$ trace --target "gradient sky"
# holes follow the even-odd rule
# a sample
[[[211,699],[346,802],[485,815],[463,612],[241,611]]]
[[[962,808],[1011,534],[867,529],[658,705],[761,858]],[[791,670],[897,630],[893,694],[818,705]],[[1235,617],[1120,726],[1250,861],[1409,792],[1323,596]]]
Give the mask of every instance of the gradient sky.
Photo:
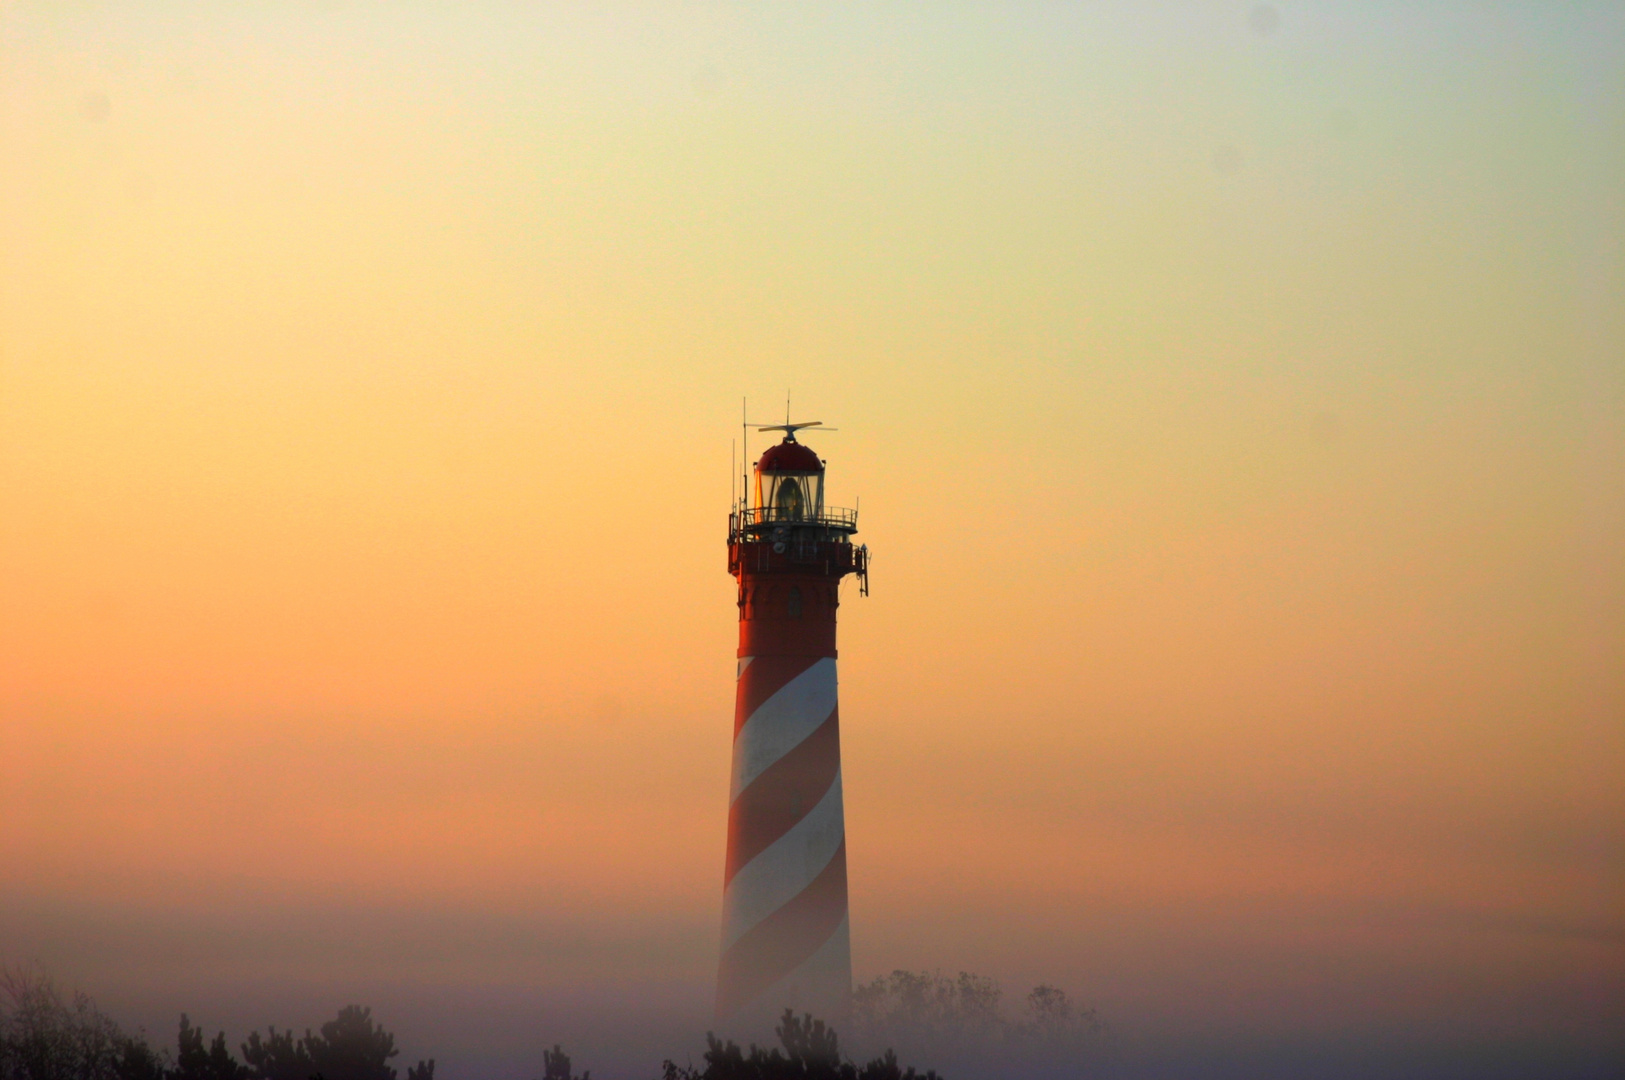
[[[843,606],[841,677],[855,969],[861,979],[904,966],[1061,984],[1154,1054],[1184,1045],[1258,1064],[1297,1046],[1535,1047],[1555,1063],[1625,1050],[1625,14],[1597,5],[769,6],[0,2],[0,961],[36,960],[128,1020],[166,1033],[182,1008],[207,1025],[314,1024],[361,998],[406,1030],[406,1051],[500,1072],[553,1038],[596,1039],[585,1012],[626,1006],[703,1018],[718,937],[736,625],[723,533],[741,396],[757,419],[823,418],[832,503],[861,502],[874,594]]]

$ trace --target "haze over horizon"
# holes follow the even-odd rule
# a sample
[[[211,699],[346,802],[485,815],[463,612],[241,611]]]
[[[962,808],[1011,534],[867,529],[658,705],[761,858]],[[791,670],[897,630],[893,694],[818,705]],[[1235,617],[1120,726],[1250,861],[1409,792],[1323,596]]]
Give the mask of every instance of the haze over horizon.
[[[0,961],[34,961],[164,1039],[182,1010],[207,1029],[313,1025],[359,1000],[450,1076],[519,1075],[558,1039],[596,1076],[651,1076],[658,1059],[614,1056],[612,1025],[638,1015],[653,1039],[703,1029],[717,956],[737,614],[723,540],[741,395],[764,423],[793,410],[840,428],[809,438],[873,553],[872,596],[842,593],[841,706],[854,968],[860,981],[898,968],[982,972],[1015,996],[1044,981],[1096,1006],[1149,1063],[1289,1075],[1304,1061],[1486,1062],[1484,1075],[1590,1075],[1625,1050],[1625,12],[1607,6],[1318,4],[817,6],[11,2],[0,14]]]

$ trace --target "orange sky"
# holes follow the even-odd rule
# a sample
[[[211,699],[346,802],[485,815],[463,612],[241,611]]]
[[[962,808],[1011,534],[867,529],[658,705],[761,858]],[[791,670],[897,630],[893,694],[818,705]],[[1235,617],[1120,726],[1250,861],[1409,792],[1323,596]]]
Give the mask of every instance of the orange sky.
[[[31,958],[156,1025],[243,985],[641,987],[705,997],[718,924],[736,618],[722,534],[740,395],[768,422],[784,407],[841,428],[817,439],[837,505],[861,498],[875,594],[842,607],[841,674],[855,969],[864,978],[905,965],[1062,984],[1128,1031],[1351,1034],[1391,1029],[1600,1037],[1625,1016],[1625,364],[1625,21],[1606,9],[1372,14],[1357,6],[1286,7],[1273,34],[1252,28],[1246,7],[791,11],[642,7],[576,14],[509,6],[19,4],[0,6],[0,608],[0,962]]]

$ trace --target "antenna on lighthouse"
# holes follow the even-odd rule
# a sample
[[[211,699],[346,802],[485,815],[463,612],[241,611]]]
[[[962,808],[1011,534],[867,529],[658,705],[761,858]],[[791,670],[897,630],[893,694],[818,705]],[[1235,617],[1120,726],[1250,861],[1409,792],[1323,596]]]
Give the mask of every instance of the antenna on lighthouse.
[[[794,423],[787,422],[781,425],[758,426],[757,430],[762,432],[773,431],[782,431],[786,433],[786,439],[791,442],[795,442],[795,432],[802,430],[836,431],[838,428],[824,426],[821,420],[812,422]]]

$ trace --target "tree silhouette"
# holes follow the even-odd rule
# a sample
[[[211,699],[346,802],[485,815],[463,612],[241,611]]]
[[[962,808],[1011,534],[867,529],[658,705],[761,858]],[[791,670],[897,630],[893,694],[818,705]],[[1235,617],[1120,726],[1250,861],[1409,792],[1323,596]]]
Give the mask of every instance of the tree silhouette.
[[[1037,1076],[1076,1076],[1098,1072],[1103,1059],[1112,1055],[1112,1040],[1093,1009],[1076,1007],[1064,991],[1045,983],[1034,988],[1025,998],[1025,1016],[1012,1021],[1001,1012],[1003,992],[994,980],[963,971],[953,978],[938,973],[899,970],[854,989],[853,1022],[855,1041],[859,1047],[893,1046],[915,1059],[962,1071],[996,1074],[1015,1072]]]
[[[248,1080],[349,1080],[396,1080],[397,1070],[388,1061],[398,1055],[393,1035],[374,1022],[369,1008],[351,1004],[341,1009],[336,1019],[323,1025],[317,1035],[307,1030],[303,1038],[296,1038],[292,1032],[269,1028],[264,1039],[255,1031],[242,1046]],[[433,1080],[435,1064],[432,1058],[408,1069],[408,1080]]]
[[[314,1067],[304,1040],[297,1039],[291,1030],[280,1032],[272,1025],[263,1041],[258,1032],[251,1032],[241,1049],[252,1080],[310,1080]],[[311,1038],[307,1029],[306,1039]]]
[[[935,1072],[918,1073],[912,1068],[901,1068],[892,1050],[860,1067],[841,1060],[837,1032],[809,1014],[798,1017],[787,1007],[775,1031],[781,1046],[767,1050],[751,1044],[748,1053],[731,1040],[724,1042],[708,1032],[704,1070],[677,1066],[670,1059],[663,1063],[663,1080],[940,1080]]]
[[[76,992],[68,1001],[46,975],[32,970],[0,969],[0,1080],[164,1080],[163,1063],[143,1038],[126,1034],[114,1021],[98,1011],[86,995]]]
[[[319,1075],[326,1080],[396,1080],[397,1072],[388,1063],[389,1059],[398,1055],[393,1035],[373,1022],[370,1008],[350,1004],[343,1008],[336,1019],[322,1026],[320,1039],[306,1039],[312,1061]]]
[[[203,1031],[192,1026],[187,1015],[183,1013],[180,1020],[175,1067],[165,1071],[166,1080],[247,1080],[250,1071],[235,1060],[227,1048],[224,1032],[219,1032],[209,1047],[205,1050]]]
[[[559,1044],[555,1044],[551,1050],[544,1050],[544,1074],[542,1080],[590,1080],[590,1071],[576,1077],[571,1074],[571,1058],[564,1052]]]

